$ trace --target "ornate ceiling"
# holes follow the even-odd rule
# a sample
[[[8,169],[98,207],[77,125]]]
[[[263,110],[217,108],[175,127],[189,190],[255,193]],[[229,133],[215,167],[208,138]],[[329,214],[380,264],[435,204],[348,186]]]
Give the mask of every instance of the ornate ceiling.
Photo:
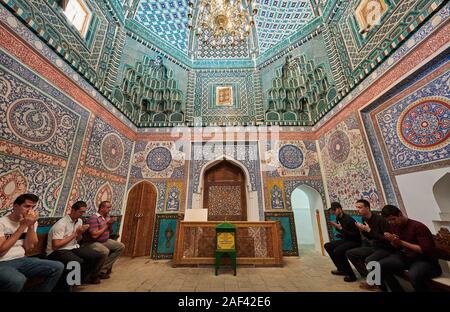
[[[250,58],[252,55],[251,51],[256,51],[256,56],[267,51],[285,39],[297,32],[305,25],[315,17],[311,6],[309,0],[255,0],[258,9],[258,13],[255,19],[255,27],[252,31],[256,42],[252,44],[248,43],[244,45],[248,52],[242,51],[243,46],[239,46],[235,49],[225,48],[226,51],[213,51],[210,53],[201,53],[198,57],[204,59],[209,58],[214,59],[218,58],[235,59]],[[188,21],[187,13],[188,11],[188,0],[141,0],[137,8],[134,19],[156,36],[165,42],[172,48],[177,50],[185,55],[189,55],[189,51],[205,51],[206,47],[198,47],[196,40],[189,40],[189,32],[187,27]]]
[[[313,19],[314,15],[309,0],[257,0],[259,12],[256,17],[256,28],[260,53],[264,52],[299,30],[303,26]]]
[[[169,1],[163,0],[141,0],[135,15],[135,19],[155,35],[159,37],[168,44],[177,49],[187,54],[188,48],[188,31],[187,27],[188,19],[187,15],[188,11],[188,0]]]

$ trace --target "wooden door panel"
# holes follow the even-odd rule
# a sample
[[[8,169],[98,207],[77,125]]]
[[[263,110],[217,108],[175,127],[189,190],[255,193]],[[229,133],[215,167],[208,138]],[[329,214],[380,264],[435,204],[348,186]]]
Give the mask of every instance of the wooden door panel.
[[[153,227],[156,204],[156,192],[152,186],[146,183],[141,194],[141,202],[138,221],[137,226],[137,230],[135,244],[135,248],[133,256],[146,256],[150,255],[151,244],[152,242]]]
[[[135,186],[130,192],[128,196],[127,204],[124,221],[124,225],[122,233],[123,238],[122,241],[125,245],[124,256],[130,256],[134,257],[139,256],[150,255],[150,251],[152,239],[154,217],[156,206],[156,191],[152,185],[146,182],[142,182]]]
[[[204,181],[204,188],[203,207],[208,209],[208,220],[213,221],[247,221],[246,206],[245,175],[241,169],[227,161],[224,161],[206,171]]]
[[[122,232],[122,241],[125,245],[125,249],[123,253],[124,256],[132,256],[134,248],[135,240],[135,231],[137,223],[136,216],[139,210],[141,191],[142,193],[142,185],[138,184],[130,190],[128,197],[125,215],[124,220],[124,226]]]

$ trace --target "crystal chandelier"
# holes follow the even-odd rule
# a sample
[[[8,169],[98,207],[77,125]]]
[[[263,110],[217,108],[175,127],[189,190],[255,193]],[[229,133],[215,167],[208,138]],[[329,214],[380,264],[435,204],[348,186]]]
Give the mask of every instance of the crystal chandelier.
[[[254,25],[254,17],[257,12],[256,4],[251,0],[198,0],[198,10],[194,27],[194,1],[189,1],[189,11],[188,16],[189,20],[188,27],[190,31],[194,31],[198,39],[214,48],[219,47],[224,47],[228,44],[234,46],[239,43],[243,43],[249,37],[251,29]]]

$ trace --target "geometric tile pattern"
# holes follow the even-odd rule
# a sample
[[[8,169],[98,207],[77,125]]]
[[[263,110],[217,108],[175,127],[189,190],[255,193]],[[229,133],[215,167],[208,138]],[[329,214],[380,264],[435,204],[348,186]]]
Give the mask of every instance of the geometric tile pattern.
[[[391,86],[401,77],[394,72],[389,70],[394,67],[399,66],[408,70],[412,70],[418,64],[416,60],[424,59],[436,53],[441,46],[447,41],[444,34],[446,31],[440,31],[450,16],[450,4],[447,2],[440,10],[436,10],[437,5],[442,1],[434,0],[428,9],[429,11],[424,12],[418,17],[421,19],[434,13],[432,17],[413,33],[404,44],[397,43],[395,50],[389,48],[379,52],[380,56],[376,53],[372,53],[380,64],[373,71],[369,70],[366,77],[360,81],[358,86],[352,90],[340,101],[339,105],[335,105],[330,112],[321,119],[312,127],[312,131],[319,129],[332,117],[351,103],[362,101],[357,99],[359,95],[368,92],[367,96],[370,98],[382,92],[388,85],[376,84],[377,80],[384,75],[389,73],[389,78],[385,77]],[[418,48],[422,42],[429,42],[430,49],[422,49],[414,57],[411,52]],[[345,48],[339,31],[334,34],[336,42],[340,44],[339,50],[344,52]],[[350,64],[347,53],[341,53],[338,58],[329,60],[333,62],[340,58],[344,64]],[[347,77],[351,76],[350,71],[348,71]],[[407,27],[404,25],[399,25],[399,27]],[[417,21],[412,24],[417,25]],[[355,80],[357,76],[354,76]]]
[[[415,166],[447,159],[450,157],[450,141],[449,137],[450,125],[450,112],[449,105],[450,94],[448,82],[450,78],[450,73],[447,72],[421,88],[401,99],[397,102],[376,114],[376,122],[380,130],[381,135],[393,169],[396,170]]]
[[[135,18],[135,19],[153,33],[166,42],[187,54],[188,31],[187,27],[188,21],[187,12],[188,14],[188,0],[167,1],[161,0],[141,0]]]
[[[0,118],[2,121],[0,124],[0,136],[2,139],[17,143],[33,149],[48,153],[66,159],[69,155],[75,138],[77,127],[80,117],[74,112],[63,107],[56,101],[48,97],[37,89],[28,87],[19,82],[12,76],[0,70]]]
[[[184,170],[185,166],[184,153],[177,150],[173,141],[145,141],[136,141],[130,171],[130,179],[128,189],[137,183],[144,180],[152,183],[157,188],[157,198],[156,211],[159,213],[180,211],[184,204],[184,196],[186,179]],[[159,171],[151,170],[151,166],[154,169],[162,169]]]
[[[325,193],[324,186],[321,178],[317,178],[315,179],[297,179],[293,180],[289,179],[284,181],[284,186],[286,201],[286,209],[288,210],[292,210],[291,196],[293,191],[299,187],[304,185],[310,187],[319,193],[321,196],[323,204],[326,205],[325,197],[326,199]]]
[[[40,195],[38,209],[41,216],[59,216],[63,214],[68,205],[68,199],[80,199],[88,201],[89,211],[94,213],[100,201],[107,199],[113,203],[113,214],[120,214],[124,195],[125,184],[132,145],[132,141],[114,129],[115,122],[105,122],[100,119],[94,119],[88,109],[90,105],[80,105],[72,99],[85,103],[86,98],[99,96],[90,85],[89,94],[85,94],[75,87],[66,83],[71,79],[79,82],[80,76],[76,74],[60,74],[58,70],[48,66],[43,67],[43,73],[49,81],[56,79],[59,83],[48,83],[39,76],[0,51],[1,72],[0,70],[0,106],[5,118],[0,131],[6,131],[1,146],[6,155],[2,157],[2,182],[6,183],[1,189],[8,194],[20,190],[25,181],[27,191]],[[18,32],[26,35],[26,39],[41,52],[45,51],[40,42],[34,36],[24,32]],[[41,60],[33,55],[32,50],[19,50],[25,58],[40,62]],[[52,54],[58,68],[64,69],[64,63]],[[9,19],[10,25],[14,27],[14,20]],[[97,99],[98,103],[107,101]],[[83,80],[83,86],[89,84]],[[9,69],[14,75],[9,74]]]
[[[128,171],[128,166],[130,159],[133,142],[100,118],[97,117],[94,121],[94,126],[93,131],[89,140],[88,148],[86,158],[86,165],[92,168],[103,170],[109,173],[113,173],[126,178]]]
[[[215,70],[217,71],[198,72],[197,77],[193,112],[195,117],[200,117],[203,123],[224,125],[228,123],[248,123],[256,121],[256,113],[255,106],[256,100],[255,85],[253,71],[246,71],[230,72]],[[239,95],[237,107],[227,107],[223,106],[220,109],[210,108],[215,106],[213,102],[215,90],[210,86],[215,85],[219,86],[223,84],[234,85],[237,90]]]
[[[340,22],[340,28],[344,43],[349,55],[350,65],[353,71],[362,62],[366,60],[367,54],[371,52],[376,47],[381,43],[386,44],[389,46],[391,38],[386,38],[398,23],[404,23],[403,18],[412,7],[418,2],[415,0],[408,0],[400,1],[399,7],[395,11],[389,10],[386,14],[386,18],[378,28],[374,29],[375,33],[369,33],[371,36],[362,42],[358,39],[362,36],[358,33],[359,27],[351,22],[355,19],[354,14],[354,5],[361,2],[360,0],[353,0],[350,5],[346,6],[342,13],[342,19]],[[389,39],[386,42],[385,39]]]
[[[98,208],[98,204],[103,200],[107,200],[111,201],[112,206],[111,215],[118,215],[121,213],[122,205],[125,193],[125,188],[124,184],[108,181],[99,177],[95,177],[87,174],[83,174],[81,178],[81,182],[79,185],[79,199],[85,201],[88,205],[88,209],[87,214],[89,215],[97,212]]]
[[[205,142],[192,143],[191,154],[191,158],[189,172],[189,180],[188,203],[187,207],[189,210],[192,206],[193,193],[199,193],[202,186],[200,185],[200,174],[204,166],[212,159],[218,159],[224,156],[227,156],[246,167],[249,174],[249,180],[248,182],[251,186],[249,191],[257,191],[258,201],[259,205],[258,209],[261,221],[263,217],[262,200],[262,191],[260,173],[260,165],[257,142],[245,142],[245,145],[227,145],[217,153],[213,155],[205,155],[204,152],[208,148],[204,147]],[[194,155],[204,155],[198,159]]]
[[[197,45],[195,49],[196,53],[196,58],[199,59],[244,59],[250,57],[249,52],[249,45],[248,40],[242,43],[238,42],[235,46],[227,45],[223,47],[219,46],[215,48],[212,48],[211,45],[207,44],[200,40],[197,40]]]
[[[403,81],[398,84],[392,91],[385,94],[363,109],[361,113],[373,157],[379,173],[381,186],[383,186],[386,197],[386,201],[402,207],[401,197],[396,186],[396,175],[401,173],[400,170],[406,172],[416,172],[449,166],[444,162],[440,163],[439,158],[439,153],[450,155],[444,150],[438,153],[437,151],[424,152],[412,150],[403,145],[399,140],[395,139],[396,136],[394,128],[397,116],[401,113],[397,112],[399,107],[389,110],[389,107],[407,99],[393,98],[407,90],[410,95],[414,94],[419,90],[429,88],[435,91],[443,91],[447,89],[443,86],[436,88],[432,86],[442,80],[439,78],[445,71],[445,65],[448,61],[448,55],[442,53],[421,68],[418,68],[413,74]],[[410,152],[412,157],[402,157],[402,162],[398,161],[396,155],[401,154],[406,155]],[[423,36],[423,32],[419,31],[410,40],[418,40],[417,36]],[[377,113],[379,118],[386,113],[386,120],[377,121]],[[414,103],[417,99],[412,98],[406,105]],[[387,143],[383,142],[384,137],[390,136]],[[436,93],[435,96],[442,97],[443,94]],[[427,29],[431,23],[424,25]],[[388,129],[392,129],[392,133],[388,133]],[[423,96],[427,97],[429,94],[424,93]],[[418,164],[415,166],[412,160]],[[446,38],[445,33],[442,37]]]
[[[114,47],[121,46],[117,42],[120,35],[116,35],[119,29],[112,21],[113,12],[107,12],[109,7],[102,1],[86,0],[95,12],[98,19],[98,23],[92,40],[84,42],[66,23],[55,11],[54,0],[46,2],[34,0],[27,1],[21,0],[15,0],[17,4],[24,10],[24,17],[32,17],[32,23],[43,27],[44,34],[52,39],[61,50],[68,51],[76,67],[81,71],[89,71],[92,75],[106,76],[109,70],[108,65],[115,66]],[[398,46],[400,41],[399,37],[404,36],[407,27],[411,26],[411,31],[430,13],[442,2],[404,0],[389,4],[388,12],[383,16],[383,23],[366,37],[355,32],[354,10],[360,1],[354,1],[341,6],[337,11],[336,20],[340,18],[337,29],[339,37],[344,36],[338,48],[342,54],[347,54],[343,59],[348,66],[345,70],[347,76],[361,72],[360,68],[365,67],[374,60],[373,55],[377,56],[375,49],[381,52],[390,45]],[[258,12],[256,16],[256,35],[258,39],[260,51],[265,51],[264,40],[268,40],[270,46],[276,44],[282,40],[287,43],[286,37],[291,35],[299,30],[300,20],[305,19],[304,25],[310,25],[313,15],[310,4],[304,1],[257,0]],[[176,42],[182,38],[187,41],[187,36],[182,35],[182,31],[186,32],[186,23],[187,1],[148,1],[134,1],[139,6],[136,19],[139,15],[139,10],[146,14],[143,18],[144,22],[154,32],[161,34],[166,42]],[[345,15],[341,19],[338,14]],[[277,19],[284,20],[280,24]],[[396,10],[391,8],[396,4]],[[91,69],[96,66],[95,71]]]
[[[173,141],[165,141],[157,142],[153,141],[151,142],[138,142],[134,152],[132,166],[134,174],[133,178],[171,178],[174,173],[178,173],[177,168],[184,167],[185,157],[184,153],[179,151]]]
[[[175,211],[179,211],[182,202],[183,188],[183,181],[179,181],[175,182],[169,182],[166,187],[167,191],[165,202],[165,210],[170,212]]]
[[[37,194],[41,197],[37,207],[41,216],[60,215],[64,211],[77,164],[89,113],[83,108],[76,104],[73,100],[3,52],[0,52],[0,117],[3,121],[0,125],[0,172],[3,184],[0,188],[1,197],[12,199],[11,195],[20,190],[26,185],[27,191]]]
[[[266,210],[275,210],[273,209],[281,210],[285,209],[285,192],[283,182],[284,181],[280,178],[269,178],[266,182],[266,186],[265,195],[269,197],[269,201],[267,202],[270,204],[266,204]]]
[[[314,16],[309,1],[305,0],[255,0],[259,12],[255,15],[255,23],[260,53],[262,53],[288,37],[310,21]],[[186,54],[188,50],[189,32],[187,27],[188,21],[188,0],[173,0],[169,1],[153,0],[141,0],[134,19],[155,35],[170,45]],[[213,49],[194,39],[193,43],[198,47],[192,50],[198,52],[197,59],[210,59],[229,58],[233,59],[249,57],[249,46],[248,42],[233,47],[219,48]]]
[[[327,184],[330,200],[340,202],[345,209],[352,209],[356,200],[363,198],[368,200],[371,204],[371,208],[375,210],[380,210],[383,201],[382,196],[377,187],[375,181],[365,148],[360,130],[352,127],[356,122],[356,116],[353,114],[346,119],[355,119],[351,121],[344,121],[336,125],[332,130],[325,134],[326,145],[322,149],[322,157],[324,165],[324,172],[327,178]]]
[[[328,150],[330,157],[334,162],[338,163],[342,163],[347,159],[350,152],[350,142],[348,137],[345,132],[341,131],[335,131],[329,139]]]
[[[272,209],[284,209],[283,194],[282,190],[277,186],[275,184],[270,191],[271,201],[271,205]]]
[[[113,171],[119,167],[123,159],[124,154],[124,150],[123,143],[120,137],[116,134],[110,133],[103,139],[101,147],[101,152],[100,152],[103,165],[109,170]]]
[[[449,99],[445,98],[439,98],[432,97],[422,99],[412,104],[402,113],[398,122],[398,133],[402,142],[410,148],[420,150],[433,150],[446,145],[448,139],[450,135],[450,108]]]
[[[27,181],[21,170],[16,168],[16,169],[6,172],[0,174],[0,215],[2,215],[2,211],[12,207],[15,198],[21,194],[26,192],[28,188]]]
[[[170,152],[171,151],[164,147],[156,147],[149,152],[146,158],[146,161],[147,165],[151,170],[156,171],[162,171],[167,168],[170,164],[172,160],[172,157]]]
[[[350,0],[347,6],[342,6],[338,10],[335,19],[338,19],[338,25],[339,35],[344,46],[340,46],[341,60],[347,59],[349,61],[344,63],[350,79],[352,74],[356,77],[363,75],[365,70],[371,70],[371,64],[376,63],[377,59],[383,59],[386,55],[385,50],[390,50],[399,46],[399,42],[401,41],[443,1],[439,0],[420,1],[414,0],[404,0],[392,2],[385,2],[388,6],[387,10],[383,15],[380,24],[372,28],[370,31],[363,35],[359,31],[355,16],[355,8],[362,0]],[[347,57],[342,57],[345,53]]]
[[[310,1],[304,0],[256,0],[255,3],[257,4],[258,12],[255,17],[255,23],[257,31],[259,48],[260,53],[262,53],[288,37],[310,21],[314,16],[311,6]]]
[[[279,151],[279,159],[282,165],[287,168],[290,169],[295,169],[299,167],[303,164],[304,158],[304,156],[302,152],[297,146],[293,145],[284,145]]]
[[[54,211],[61,191],[62,181],[61,177],[64,177],[64,168],[45,164],[37,163],[33,161],[19,158],[5,154],[0,153],[1,162],[0,191],[0,196],[2,203],[0,216],[12,207],[12,203],[20,193],[29,192],[37,195],[41,198],[37,206],[40,216],[50,216]]]
[[[23,53],[24,51],[23,46],[25,43],[35,47],[42,58],[42,62],[47,62],[57,67],[60,73],[54,76],[52,82],[59,81],[57,82],[64,83],[71,80],[74,84],[68,88],[64,88],[68,95],[84,103],[86,98],[79,90],[82,90],[91,96],[90,102],[96,101],[108,110],[113,112],[115,109],[114,105],[105,99],[104,95],[96,90],[88,79],[80,79],[81,74],[77,68],[72,67],[73,65],[61,60],[61,53],[57,53],[48,46],[42,43],[41,39],[26,26],[14,18],[14,14],[8,11],[6,7],[0,6],[0,19],[15,35],[14,43],[9,43],[10,53],[16,49]],[[30,60],[29,56],[23,56],[31,62],[35,66],[29,66],[35,69],[39,68],[41,74],[48,71],[51,67],[47,65],[41,66],[41,63],[36,63]],[[124,116],[120,116],[122,122],[132,128],[134,124]],[[10,33],[8,36],[6,31],[2,37],[3,40],[12,39]],[[113,52],[115,57],[119,54],[122,54],[122,49]],[[110,72],[119,64],[113,64],[109,68]],[[23,44],[17,44],[17,40],[22,40]],[[107,77],[115,80],[115,76]],[[63,80],[59,78],[64,77]],[[74,87],[77,86],[82,89]]]
[[[241,192],[241,186],[233,185],[209,185],[208,200],[209,205],[208,210],[208,220],[224,220],[228,221],[233,220],[243,220],[241,215],[242,211]]]
[[[165,182],[158,182],[154,183],[156,187],[158,195],[157,204],[157,212],[164,212],[165,204],[165,200],[167,196],[167,183]]]
[[[61,9],[54,0],[45,1],[37,0],[18,0],[13,3],[19,7],[16,13],[26,18],[35,32],[39,32],[38,36],[43,36],[49,44],[53,46],[63,56],[77,68],[93,79],[94,83],[103,84],[108,78],[108,74],[115,66],[110,63],[110,59],[118,53],[113,47],[117,44],[118,36],[115,35],[117,28],[112,14],[107,14],[108,8],[104,1],[100,1],[86,0],[89,7],[95,17],[91,21],[85,38],[82,38],[79,33],[75,28],[70,26]],[[9,1],[8,5],[13,1]]]
[[[172,259],[174,251],[176,234],[177,224],[178,221],[183,219],[182,215],[174,214],[156,214],[155,227],[153,237],[152,251],[151,255],[152,259]]]
[[[9,124],[9,128],[14,132],[14,134],[22,139],[30,142],[36,144],[43,142],[49,141],[53,136],[56,131],[56,118],[48,106],[43,101],[32,99],[28,99],[24,98],[14,102],[9,106],[7,114],[7,123]],[[8,81],[2,79],[6,88],[8,88]]]
[[[277,140],[273,148],[264,151],[265,155],[264,171],[270,173],[277,174],[282,177],[315,176],[320,176],[320,168],[315,143],[314,141],[290,140],[289,141]]]
[[[265,212],[265,221],[279,221],[281,228],[282,242],[283,256],[298,256],[298,248],[295,227],[294,216],[292,212]]]

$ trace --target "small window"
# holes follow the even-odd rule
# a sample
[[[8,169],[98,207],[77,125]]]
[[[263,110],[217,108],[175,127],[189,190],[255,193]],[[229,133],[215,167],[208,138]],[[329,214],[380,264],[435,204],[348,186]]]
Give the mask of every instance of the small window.
[[[83,38],[86,35],[91,17],[91,13],[89,9],[83,0],[68,0],[64,13],[70,22],[77,28]]]

